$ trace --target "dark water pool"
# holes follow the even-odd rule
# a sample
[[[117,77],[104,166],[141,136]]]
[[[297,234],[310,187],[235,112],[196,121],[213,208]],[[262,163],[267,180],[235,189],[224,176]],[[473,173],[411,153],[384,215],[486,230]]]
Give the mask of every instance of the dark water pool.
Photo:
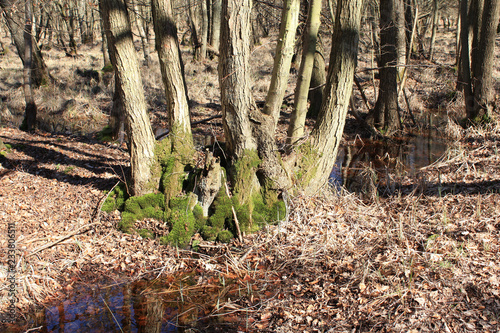
[[[211,332],[235,332],[240,319],[246,317],[240,313],[235,316],[219,316],[213,308],[227,304],[228,297],[237,298],[237,284],[226,285],[224,295],[221,295],[220,290],[197,285],[195,275],[192,274],[164,281],[157,280],[151,281],[141,281],[124,284],[110,284],[97,287],[93,287],[80,285],[72,291],[71,295],[62,301],[58,301],[36,314],[30,326],[37,329],[31,332]]]
[[[399,177],[407,175],[414,176],[420,168],[430,165],[440,158],[448,149],[450,143],[434,134],[422,134],[406,137],[396,138],[390,142],[375,140],[356,140],[354,144],[340,147],[335,166],[330,176],[330,182],[338,187],[342,185],[349,189],[355,187],[355,183],[359,180],[360,174],[368,170],[372,170],[376,182],[383,181],[389,172]]]

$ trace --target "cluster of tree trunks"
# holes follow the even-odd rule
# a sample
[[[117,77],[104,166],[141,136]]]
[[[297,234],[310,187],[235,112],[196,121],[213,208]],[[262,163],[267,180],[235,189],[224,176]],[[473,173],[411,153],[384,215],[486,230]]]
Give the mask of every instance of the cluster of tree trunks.
[[[302,40],[303,51],[288,135],[288,149],[281,151],[276,148],[275,133],[289,76],[300,12],[300,0],[283,1],[280,30],[272,76],[264,107],[260,110],[252,97],[249,60],[256,30],[266,31],[265,14],[252,12],[252,0],[209,0],[200,2],[201,6],[187,0],[187,16],[197,59],[203,59],[210,54],[218,56],[218,69],[224,130],[230,167],[247,160],[252,175],[229,168],[234,193],[243,203],[255,193],[269,190],[276,194],[293,191],[315,192],[326,183],[338,149],[351,94],[358,49],[363,0],[338,0],[333,20],[334,24],[328,73],[325,77],[323,50],[318,34],[322,0],[310,0]],[[99,0],[99,7],[102,19],[104,66],[111,64],[115,74],[115,92],[110,124],[116,136],[124,125],[128,135],[132,169],[130,191],[135,196],[158,190],[158,176],[153,170],[158,152],[147,113],[137,54],[133,44],[132,25],[134,21],[142,43],[145,64],[149,66],[149,12],[152,20],[169,115],[170,151],[180,156],[174,169],[182,173],[194,149],[191,131],[188,94],[171,0],[151,0],[147,3],[129,0]],[[371,1],[368,12],[375,16],[379,13],[379,26],[373,18],[366,21],[371,25],[373,46],[376,51],[380,78],[380,87],[375,107],[368,115],[367,122],[388,136],[401,128],[401,117],[398,112],[398,83],[404,86],[404,74],[401,70],[411,57],[414,32],[408,35],[404,29],[415,30],[420,19],[416,0],[379,0],[378,7]],[[474,122],[487,119],[491,113],[492,92],[491,87],[495,40],[500,12],[500,0],[460,0],[460,81],[465,97],[467,117]],[[24,89],[26,101],[25,127],[30,131],[36,127],[36,107],[32,89],[52,82],[37,42],[42,35],[42,28],[34,28],[31,1],[0,0],[6,23],[24,66]],[[88,5],[75,1],[56,1],[50,5],[59,10],[58,21],[46,14],[39,27],[46,27],[45,36],[49,36],[50,26],[64,26],[69,40],[67,47],[61,34],[56,38],[68,54],[75,55],[77,51],[77,30],[82,43],[93,40],[93,12]],[[432,9],[426,16],[432,25],[429,53],[430,61],[436,56],[435,44],[440,5],[439,0],[432,0]],[[308,97],[311,102],[309,111],[317,120],[311,133],[304,133]],[[196,8],[200,10],[200,30]],[[257,164],[249,162],[255,157],[259,160]],[[182,191],[182,185],[175,191]]]
[[[339,0],[337,7],[334,34],[325,94],[316,125],[310,137],[286,153],[279,154],[274,137],[291,59],[298,14],[298,1],[291,0],[284,8],[280,43],[268,100],[263,110],[258,108],[251,95],[249,62],[251,39],[251,1],[223,0],[220,42],[219,75],[226,149],[232,166],[257,156],[259,163],[250,166],[251,172],[230,171],[234,194],[242,204],[264,188],[275,193],[303,190],[312,194],[326,183],[339,145],[352,87],[354,71],[356,66],[362,1]],[[112,62],[116,72],[119,98],[125,114],[132,164],[132,191],[135,196],[156,190],[146,185],[158,182],[147,178],[152,176],[151,167],[155,143],[145,110],[143,94],[136,55],[133,50],[131,30],[126,4],[123,0],[102,0],[100,4]],[[171,2],[163,0],[152,0],[153,18],[156,41],[168,103],[169,125],[174,137],[183,137],[182,146],[176,151],[183,152],[186,145],[192,145],[186,89],[175,24],[173,20]],[[313,60],[317,41],[310,40]]]

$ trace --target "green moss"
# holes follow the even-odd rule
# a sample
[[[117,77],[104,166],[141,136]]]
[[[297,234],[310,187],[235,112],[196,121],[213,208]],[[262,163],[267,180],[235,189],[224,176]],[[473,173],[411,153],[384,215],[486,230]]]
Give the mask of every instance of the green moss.
[[[196,204],[193,210],[193,215],[195,219],[195,229],[200,231],[207,222],[208,218],[203,216],[203,210],[201,206],[197,204]]]
[[[226,221],[230,223],[232,219],[232,202],[226,193],[225,189],[221,189],[218,193],[216,198],[213,204],[215,208],[214,213],[210,216],[208,220],[208,224],[213,227],[217,230],[220,230],[225,227]]]
[[[204,239],[208,241],[215,241],[219,232],[217,229],[211,226],[207,225],[205,225],[201,230],[201,234],[203,238]]]
[[[0,138],[0,157],[6,157],[7,155],[11,150],[12,146],[9,144],[4,144],[2,140]]]
[[[103,204],[101,210],[109,213],[110,212],[115,210],[116,202],[116,201],[114,198],[110,197],[108,197]]]
[[[163,245],[169,245],[168,238],[167,240],[167,236],[161,236],[159,239],[160,243]]]
[[[171,156],[172,151],[170,138],[166,137],[164,140],[156,142],[154,154],[160,165],[165,166],[168,162],[168,160]]]
[[[152,239],[154,238],[154,234],[151,230],[145,229],[140,229],[139,231],[138,229],[138,234],[143,238],[147,238]]]
[[[164,197],[162,193],[152,193],[139,197],[131,197],[126,200],[124,206],[124,210],[122,214],[122,218],[118,228],[125,232],[130,232],[135,222],[147,218],[153,218],[159,220],[165,220],[164,207]]]
[[[109,142],[113,141],[112,134],[112,128],[108,125],[104,127],[97,135],[98,140],[105,142]]]
[[[174,246],[185,247],[190,241],[195,232],[197,231],[200,226],[200,222],[195,217],[194,210],[196,210],[198,215],[198,208],[196,208],[196,203],[197,197],[192,193],[188,193],[187,195],[170,199],[167,211],[168,217],[168,222],[171,227],[169,234],[163,239],[164,242]]]
[[[193,240],[192,244],[191,246],[194,251],[198,251],[199,250],[199,246],[200,242],[199,240]]]
[[[234,237],[232,233],[228,230],[223,230],[218,233],[217,238],[218,241],[224,243],[229,243]]]
[[[171,211],[170,217],[170,221],[172,224],[172,228],[167,236],[167,240],[169,244],[181,247],[185,247],[189,242],[195,231],[194,227],[195,225],[194,221],[195,221],[192,211],[183,209],[176,209]]]
[[[113,65],[110,63],[109,63],[104,66],[103,65],[102,72],[106,73],[110,73],[114,71]]]
[[[118,228],[124,232],[129,233],[132,231],[134,224],[137,220],[137,216],[135,214],[128,212],[124,212],[123,211],[121,220],[118,225]]]
[[[147,207],[142,210],[142,214],[143,218],[152,218],[161,221],[164,219],[164,212],[161,208],[155,207]]]
[[[318,153],[313,147],[310,141],[300,145],[296,148],[296,152],[299,157],[296,170],[295,171],[295,182],[301,187],[307,185],[316,174],[318,157]]]
[[[247,203],[250,198],[254,189],[253,183],[254,183],[256,175],[256,171],[261,162],[261,161],[256,150],[244,150],[243,154],[237,161],[234,165],[234,178],[233,176],[234,184],[233,189],[234,195],[240,203]]]
[[[125,200],[129,197],[126,189],[126,185],[123,183],[118,184],[108,196],[102,206],[102,211],[109,212],[116,210],[123,211],[124,207]]]
[[[140,219],[139,215],[141,214],[141,207],[139,204],[139,197],[132,197],[127,200],[126,200],[124,208],[125,212],[128,212],[133,214],[138,215],[138,219]]]

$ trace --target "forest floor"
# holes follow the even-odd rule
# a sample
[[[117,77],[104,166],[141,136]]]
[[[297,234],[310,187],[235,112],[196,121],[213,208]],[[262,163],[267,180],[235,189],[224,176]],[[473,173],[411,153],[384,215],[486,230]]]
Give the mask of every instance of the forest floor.
[[[0,137],[10,148],[2,150],[0,173],[0,319],[6,318],[9,299],[7,277],[7,225],[15,222],[17,303],[16,321],[12,324],[0,324],[2,331],[50,331],[45,325],[47,311],[89,286],[94,294],[114,285],[146,280],[148,285],[163,283],[164,292],[149,296],[176,302],[175,323],[182,329],[193,327],[195,331],[344,332],[384,331],[389,332],[498,332],[500,328],[500,205],[500,121],[497,113],[488,128],[464,130],[450,120],[459,119],[460,99],[454,97],[452,61],[442,53],[449,65],[413,68],[408,84],[411,105],[421,127],[438,126],[454,140],[443,158],[411,175],[397,176],[393,184],[379,185],[374,192],[352,192],[328,188],[312,197],[299,196],[289,199],[287,217],[278,224],[229,244],[201,242],[198,249],[178,249],[161,245],[157,239],[143,239],[138,235],[118,232],[119,211],[108,214],[98,210],[106,192],[125,177],[129,159],[123,145],[99,141],[96,132],[105,126],[112,95],[111,79],[105,75],[98,80],[79,75],[76,71],[99,67],[98,46],[82,51],[81,58],[67,59],[52,49],[47,54],[50,69],[59,81],[57,86],[38,90],[42,129],[31,135],[16,129],[23,105],[19,62],[14,55],[0,57],[3,125],[0,129]],[[220,114],[215,61],[185,64],[188,86],[192,84],[193,122]],[[153,124],[159,128],[165,127],[164,101],[159,71],[143,69],[147,97]],[[264,100],[272,63],[272,42],[255,50],[254,94],[257,100]],[[196,126],[194,131],[204,144],[220,139],[220,118]],[[346,143],[359,139],[356,122],[349,118],[345,136]],[[429,111],[446,116],[442,124],[431,123]],[[362,54],[359,68],[371,67]],[[370,99],[370,79],[368,75],[364,81]],[[286,128],[282,126],[277,138],[282,141]],[[187,276],[194,281],[182,289]],[[453,41],[450,34],[441,36],[444,41]],[[356,105],[363,107],[357,94]],[[146,312],[148,321],[154,315]]]

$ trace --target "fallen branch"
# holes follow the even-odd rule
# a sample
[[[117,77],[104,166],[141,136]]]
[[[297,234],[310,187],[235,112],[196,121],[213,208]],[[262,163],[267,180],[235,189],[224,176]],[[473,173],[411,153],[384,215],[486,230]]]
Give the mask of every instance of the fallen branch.
[[[81,227],[67,235],[66,235],[51,243],[45,245],[35,250],[26,256],[27,257],[34,255],[37,253],[52,247],[78,234],[80,234],[86,232],[91,229],[91,227],[95,225],[100,224],[100,222],[95,222]]]
[[[218,118],[222,118],[222,115],[215,115],[210,117],[194,122],[191,123],[191,126],[197,125],[211,120],[214,119]]]

